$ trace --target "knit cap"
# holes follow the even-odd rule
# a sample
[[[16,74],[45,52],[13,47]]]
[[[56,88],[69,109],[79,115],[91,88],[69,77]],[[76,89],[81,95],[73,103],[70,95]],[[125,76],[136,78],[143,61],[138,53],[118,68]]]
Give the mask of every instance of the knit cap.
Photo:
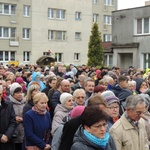
[[[19,88],[23,88],[22,87],[19,83],[15,82],[11,85],[10,90],[10,94],[13,95],[15,90],[15,89]]]
[[[109,96],[104,99],[107,105],[109,105],[113,103],[117,103],[115,102],[119,103],[119,99],[114,95],[115,96],[111,95],[113,96]]]
[[[64,104],[69,98],[73,98],[73,96],[69,93],[64,92],[64,93],[61,94],[60,99],[61,104]]]
[[[107,91],[102,92],[101,96],[105,99],[107,98],[105,97],[111,96],[115,96],[115,94],[111,91],[107,90]]]
[[[24,81],[22,78],[22,77],[17,77],[16,80],[16,82],[20,84],[25,82]]]
[[[74,118],[81,115],[83,112],[85,108],[85,106],[77,106],[75,107],[74,107],[70,114],[71,118]]]

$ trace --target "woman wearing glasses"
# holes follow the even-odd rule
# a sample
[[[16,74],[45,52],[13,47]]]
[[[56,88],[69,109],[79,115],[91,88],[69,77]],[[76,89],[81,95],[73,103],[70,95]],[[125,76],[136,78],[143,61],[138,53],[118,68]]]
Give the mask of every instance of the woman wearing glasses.
[[[112,138],[106,130],[107,128],[107,123],[108,117],[106,113],[101,110],[100,110],[99,106],[89,106],[91,107],[86,107],[82,115],[82,126],[80,126],[76,133],[74,137],[73,146],[72,144],[71,150],[80,150],[78,149],[85,150],[116,150],[116,147],[114,142]]]

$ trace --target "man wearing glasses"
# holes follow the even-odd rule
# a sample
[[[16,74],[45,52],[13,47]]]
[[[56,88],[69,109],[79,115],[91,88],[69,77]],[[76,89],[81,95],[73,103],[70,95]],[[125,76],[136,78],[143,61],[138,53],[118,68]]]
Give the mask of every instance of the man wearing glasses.
[[[142,96],[138,95],[130,95],[126,100],[126,110],[120,119],[111,127],[109,131],[115,142],[117,149],[118,150],[149,150],[147,136],[145,128],[145,122],[142,117],[143,115],[146,111],[146,102],[144,98]]]

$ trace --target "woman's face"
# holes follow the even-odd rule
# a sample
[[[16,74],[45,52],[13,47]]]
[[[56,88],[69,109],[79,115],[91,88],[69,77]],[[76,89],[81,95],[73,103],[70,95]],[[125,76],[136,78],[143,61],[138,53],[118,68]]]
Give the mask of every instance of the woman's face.
[[[119,104],[117,103],[113,103],[109,105],[108,105],[107,109],[107,113],[110,117],[115,118],[117,118],[119,115]]]
[[[38,93],[40,92],[40,89],[35,89],[33,92],[32,90],[31,97],[33,97]]]
[[[90,133],[96,137],[101,139],[105,137],[107,126],[107,122],[105,120],[101,120],[103,121],[100,121],[96,123],[89,127],[85,125],[84,127],[86,131]]]
[[[70,97],[64,104],[64,105],[66,108],[71,110],[72,108],[73,110],[74,105],[74,101],[72,97]]]
[[[42,99],[42,98],[35,104],[34,104],[39,110],[44,111],[46,110],[47,104],[47,99]]]
[[[14,92],[13,96],[16,100],[21,101],[23,98],[23,92],[21,91],[19,91],[15,93]]]

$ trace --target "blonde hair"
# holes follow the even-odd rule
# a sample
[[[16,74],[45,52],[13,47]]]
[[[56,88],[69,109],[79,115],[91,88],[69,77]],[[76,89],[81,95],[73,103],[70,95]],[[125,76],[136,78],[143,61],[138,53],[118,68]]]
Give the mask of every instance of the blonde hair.
[[[42,99],[46,99],[44,100],[48,101],[48,98],[45,93],[37,93],[33,98],[33,103],[36,104]]]
[[[31,96],[33,91],[36,90],[40,90],[40,86],[37,84],[34,84],[30,85],[30,86],[27,91],[26,101],[27,100],[28,101],[32,99],[32,97]]]

